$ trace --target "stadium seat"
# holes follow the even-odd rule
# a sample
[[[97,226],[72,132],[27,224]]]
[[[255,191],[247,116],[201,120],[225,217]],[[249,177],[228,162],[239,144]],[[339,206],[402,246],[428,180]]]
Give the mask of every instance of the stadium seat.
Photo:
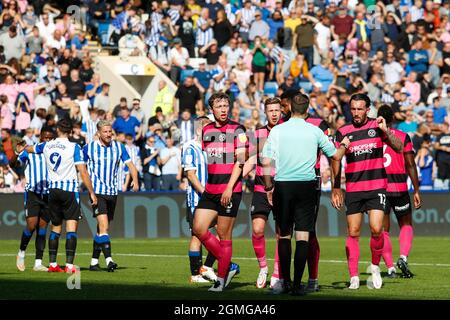
[[[193,75],[195,71],[195,69],[184,69],[186,70],[182,70],[180,76],[180,83],[183,83],[186,78],[186,77],[190,76],[194,76]]]
[[[273,97],[276,95],[278,88],[278,84],[275,82],[266,82],[264,86],[264,95],[271,96],[269,97]]]

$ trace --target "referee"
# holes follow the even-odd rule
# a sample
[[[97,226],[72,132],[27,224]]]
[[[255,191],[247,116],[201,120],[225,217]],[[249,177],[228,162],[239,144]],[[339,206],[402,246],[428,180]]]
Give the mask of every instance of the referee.
[[[326,156],[338,160],[342,158],[349,143],[347,137],[338,151],[321,129],[305,121],[308,115],[309,99],[306,95],[299,93],[293,97],[291,107],[292,115],[288,121],[273,128],[263,150],[264,182],[269,202],[274,207],[274,215],[280,229],[280,238],[278,246],[281,270],[284,280],[284,287],[279,291],[273,291],[277,294],[290,292],[294,295],[305,295],[305,289],[301,284],[301,280],[307,260],[309,233],[314,231],[315,213],[317,195],[315,167],[318,147],[322,150]],[[293,226],[295,230],[296,248],[294,260],[294,282],[292,285],[290,272],[291,260],[291,239]],[[273,160],[276,170],[274,185],[270,174]]]

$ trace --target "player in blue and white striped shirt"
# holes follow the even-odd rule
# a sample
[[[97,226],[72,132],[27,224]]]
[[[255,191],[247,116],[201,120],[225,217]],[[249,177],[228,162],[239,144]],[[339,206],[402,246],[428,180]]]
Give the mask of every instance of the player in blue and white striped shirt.
[[[37,230],[35,245],[36,249],[35,264],[33,268],[34,271],[49,271],[46,267],[42,265],[42,260],[45,246],[47,226],[50,220],[48,209],[48,179],[47,168],[44,156],[40,154],[29,153],[25,151],[18,156],[20,162],[25,165],[25,175],[26,183],[24,196],[25,214],[27,225],[22,234],[20,245],[20,249],[17,256],[16,265],[19,271],[25,271],[25,252],[34,231]],[[54,139],[54,131],[49,127],[42,127],[40,135],[40,142],[47,142]]]
[[[183,146],[182,163],[183,170],[188,179],[187,194],[187,220],[192,232],[194,217],[194,213],[201,196],[205,189],[205,185],[207,181],[207,154],[202,150],[201,141],[202,131],[203,127],[212,121],[206,117],[198,117],[195,122],[195,139],[188,142]],[[209,253],[205,261],[205,265],[202,266],[202,261],[201,242],[196,236],[192,235],[189,247],[189,257],[191,272],[191,277],[190,282],[209,282],[202,277],[203,276],[215,282],[216,276],[212,267],[216,258]]]
[[[98,223],[97,228],[97,233],[94,238],[93,247],[93,253],[90,268],[91,271],[101,271],[98,260],[102,251],[104,252],[108,271],[112,272],[118,267],[111,257],[111,242],[108,232],[110,221],[113,221],[118,192],[120,185],[118,179],[118,172],[123,162],[127,165],[131,173],[133,181],[133,191],[138,191],[139,187],[138,174],[136,168],[132,162],[128,153],[122,143],[112,140],[113,133],[111,121],[101,120],[97,125],[97,134],[99,139],[85,146],[83,150],[84,156],[87,162],[93,185],[94,191],[98,200],[97,204],[93,206],[93,211]]]
[[[73,128],[70,120],[66,119],[58,120],[57,127],[57,139],[32,146],[24,148],[24,146],[17,146],[17,151],[21,152],[25,150],[29,153],[43,153],[48,170],[49,186],[49,206],[52,225],[52,230],[49,240],[49,249],[50,263],[49,272],[63,272],[56,261],[60,235],[62,230],[62,221],[66,220],[66,266],[64,271],[68,273],[74,273],[76,270],[73,264],[77,243],[77,232],[78,222],[81,218],[78,187],[78,171],[84,184],[88,190],[93,205],[96,205],[97,201],[83,158],[80,146],[68,140]]]

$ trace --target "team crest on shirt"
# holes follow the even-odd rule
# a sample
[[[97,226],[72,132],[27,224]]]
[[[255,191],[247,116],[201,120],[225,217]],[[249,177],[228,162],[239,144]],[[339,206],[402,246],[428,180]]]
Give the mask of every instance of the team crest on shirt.
[[[224,142],[226,139],[226,135],[224,134],[220,134],[219,136],[219,140],[220,142]]]
[[[187,165],[189,165],[193,163],[193,156],[191,155],[186,155],[185,160]]]
[[[376,135],[376,134],[375,130],[371,129],[368,131],[369,138],[370,137],[375,137]]]
[[[238,136],[239,141],[242,143],[246,143],[247,141],[247,137],[245,133],[240,133]]]

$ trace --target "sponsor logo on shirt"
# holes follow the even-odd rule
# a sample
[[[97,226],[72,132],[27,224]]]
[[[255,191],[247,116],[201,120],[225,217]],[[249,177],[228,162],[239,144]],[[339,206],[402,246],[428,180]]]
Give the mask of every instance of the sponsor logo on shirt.
[[[358,156],[364,154],[372,154],[374,148],[377,148],[377,143],[375,142],[373,143],[363,144],[350,147],[350,152],[354,153],[355,156]]]

